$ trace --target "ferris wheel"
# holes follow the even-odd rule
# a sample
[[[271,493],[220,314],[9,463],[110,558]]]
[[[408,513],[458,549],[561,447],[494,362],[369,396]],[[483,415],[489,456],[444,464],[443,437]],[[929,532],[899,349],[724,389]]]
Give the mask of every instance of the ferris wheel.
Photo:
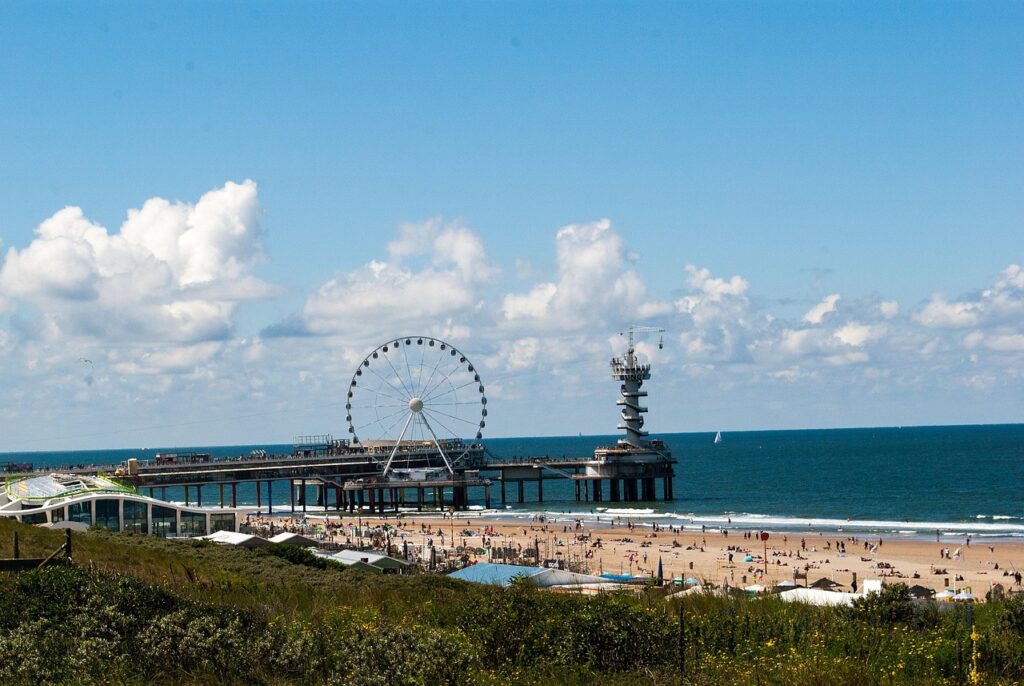
[[[485,388],[475,367],[463,353],[444,341],[426,336],[407,336],[393,339],[379,346],[363,359],[354,373],[348,390],[346,405],[348,429],[353,444],[365,447],[383,463],[383,475],[409,475],[412,462],[428,471],[444,470],[453,475],[455,464],[467,454],[466,439],[481,439],[487,416]]]

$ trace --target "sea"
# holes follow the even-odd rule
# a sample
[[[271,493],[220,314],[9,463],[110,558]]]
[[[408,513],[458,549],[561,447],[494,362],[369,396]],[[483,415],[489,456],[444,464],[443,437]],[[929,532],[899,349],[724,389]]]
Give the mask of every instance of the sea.
[[[525,504],[513,503],[515,489],[509,489],[510,504],[490,514],[506,518],[602,521],[631,519],[698,530],[702,528],[845,532],[851,535],[924,538],[945,537],[1024,538],[1024,424],[723,432],[721,443],[714,443],[714,433],[679,433],[651,436],[665,441],[678,461],[674,486],[676,500],[641,503],[575,502],[573,483],[563,479],[545,479],[543,503],[537,503],[535,486],[528,484]],[[165,448],[16,453],[0,453],[0,465],[9,461],[33,463],[35,468],[118,463],[132,457],[149,460],[157,451],[206,451],[218,457],[245,455],[258,448],[273,453],[289,453],[290,444],[219,446],[177,446]],[[497,457],[589,455],[596,446],[614,442],[618,436],[566,436],[485,439],[487,449]],[[286,509],[289,499],[288,486],[283,482],[272,491],[275,506]],[[239,504],[255,504],[255,490],[250,486],[238,489]],[[204,492],[204,504],[216,501],[215,486]],[[470,502],[477,513],[483,506],[482,495]],[[168,500],[180,500],[184,495],[168,488]]]

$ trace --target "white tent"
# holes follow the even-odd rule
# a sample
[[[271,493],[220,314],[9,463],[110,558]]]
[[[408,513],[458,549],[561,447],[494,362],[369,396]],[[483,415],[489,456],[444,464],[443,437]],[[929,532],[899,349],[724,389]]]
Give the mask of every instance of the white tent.
[[[217,543],[251,548],[269,545],[271,541],[259,537],[238,532],[224,531],[218,531],[214,533],[200,538],[204,540],[208,540]]]
[[[282,532],[268,539],[271,543],[295,545],[305,547],[318,547],[319,543],[315,540],[307,537],[301,534],[288,532]]]

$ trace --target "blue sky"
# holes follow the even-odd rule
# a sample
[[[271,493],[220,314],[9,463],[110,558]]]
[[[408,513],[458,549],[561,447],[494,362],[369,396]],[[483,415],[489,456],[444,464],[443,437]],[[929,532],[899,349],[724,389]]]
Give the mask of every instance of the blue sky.
[[[7,255],[0,280],[0,369],[12,399],[0,409],[0,449],[274,440],[309,431],[345,432],[336,409],[315,403],[378,341],[410,330],[447,334],[486,363],[492,378],[522,379],[494,397],[494,432],[506,435],[602,432],[615,422],[614,408],[597,402],[616,390],[603,369],[617,329],[634,321],[669,328],[652,389],[651,429],[672,430],[1020,420],[1024,348],[1015,265],[1024,262],[1024,7],[1008,3],[164,3],[9,3],[0,7],[0,234]],[[156,197],[196,206],[205,193],[250,181],[219,208],[247,231],[244,242],[203,231],[190,268],[177,254],[172,279],[125,296],[138,283],[42,280],[39,270],[85,270],[100,280],[147,266],[111,267],[96,241],[88,242],[99,271],[51,252],[36,227],[69,205],[114,236],[131,210]],[[608,252],[595,272],[609,288],[624,274],[624,296],[601,302],[595,284],[573,275],[594,265],[558,259],[559,249],[583,252],[582,242]],[[410,293],[442,299],[414,309],[380,299],[377,290],[448,275],[440,292],[414,288]],[[526,399],[540,387],[567,409],[555,419]],[[185,334],[168,329],[185,301],[195,326]],[[835,293],[839,302],[816,323],[804,316]],[[395,269],[367,286],[366,266],[375,260]],[[99,358],[86,386],[73,360]],[[516,294],[536,296],[518,315],[505,307]],[[453,264],[441,250],[468,248],[473,260]],[[382,308],[378,318],[348,306],[355,299]],[[572,380],[539,372],[548,365],[572,371]],[[239,419],[255,404],[268,409],[259,419]],[[564,349],[578,351],[579,363],[559,358]]]

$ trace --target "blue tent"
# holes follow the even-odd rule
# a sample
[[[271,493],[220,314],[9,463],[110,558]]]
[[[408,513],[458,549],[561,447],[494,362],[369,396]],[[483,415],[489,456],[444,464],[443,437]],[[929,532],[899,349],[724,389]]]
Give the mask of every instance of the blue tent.
[[[514,578],[520,576],[531,577],[546,571],[543,567],[528,567],[516,565],[492,563],[477,563],[448,575],[449,577],[466,581],[493,585],[508,586]]]

